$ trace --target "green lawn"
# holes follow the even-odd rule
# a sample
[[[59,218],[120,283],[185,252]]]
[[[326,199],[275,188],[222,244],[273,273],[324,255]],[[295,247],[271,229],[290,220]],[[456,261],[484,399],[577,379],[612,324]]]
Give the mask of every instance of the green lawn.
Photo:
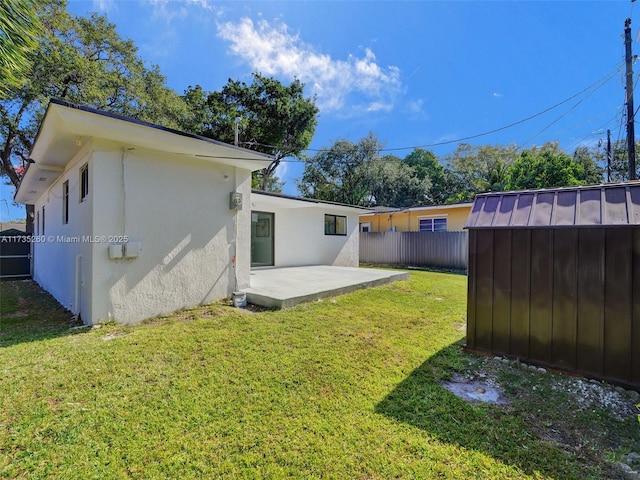
[[[633,414],[618,420],[608,408],[581,408],[560,384],[576,381],[569,377],[528,371],[488,358],[464,354],[466,276],[414,271],[410,280],[279,311],[247,312],[219,303],[182,312],[133,327],[105,325],[98,329],[71,329],[70,315],[30,282],[1,282],[0,359],[0,477],[5,478],[331,478],[342,479],[435,478],[576,478],[625,478],[613,463],[640,444],[640,428]],[[505,406],[466,403],[438,384],[457,371],[487,374],[504,386],[510,403]]]

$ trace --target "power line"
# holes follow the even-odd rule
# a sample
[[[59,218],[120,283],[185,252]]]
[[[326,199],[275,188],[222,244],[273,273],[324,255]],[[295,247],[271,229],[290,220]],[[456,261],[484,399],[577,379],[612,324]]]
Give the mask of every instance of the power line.
[[[594,116],[588,119],[556,131],[552,132],[553,135],[557,135],[568,131],[573,129],[590,123],[614,111],[616,111],[616,114],[608,119],[601,127],[594,129],[586,135],[589,135],[594,132],[602,129],[611,122],[615,120],[618,114],[617,111],[623,107],[621,106],[616,106],[604,112]],[[570,139],[577,138],[573,137]]]
[[[526,122],[544,114],[564,104],[579,96],[597,85],[598,86],[594,92],[600,88],[609,81],[620,70],[620,66],[618,66],[608,74],[579,92],[558,103],[524,119],[514,122],[505,126],[481,133],[457,139],[418,146],[410,147],[402,147],[382,149],[381,151],[393,151],[429,147],[437,146],[460,142],[499,132]]]
[[[568,151],[574,150],[584,139],[596,137],[601,135],[606,134],[605,126],[606,127],[614,121],[616,126],[620,124],[616,121],[618,117],[618,111],[614,116],[609,118],[608,120],[599,126],[588,133],[582,135],[578,135],[570,138],[570,140],[576,140],[568,149]],[[619,110],[623,107],[619,106],[606,112],[607,114],[612,110]],[[599,116],[592,118],[589,122],[601,116],[600,114]],[[609,128],[609,130],[616,128],[614,126],[613,128]],[[588,123],[587,121],[582,123]]]
[[[620,116],[619,129],[617,138],[616,142],[620,142],[621,141],[622,131],[623,125],[627,122],[623,119],[625,119],[625,112],[623,107],[620,112]]]
[[[546,126],[541,130],[523,143],[519,145],[518,149],[520,149],[544,132],[553,125],[559,121],[565,116],[576,108],[582,103],[606,84],[611,77],[599,85],[587,95],[581,99],[577,102],[571,107],[557,118]]]
[[[410,146],[383,148],[379,152],[388,152],[440,146],[454,143],[458,143],[488,135],[502,131],[524,123],[540,116],[570,101],[597,86],[597,88],[586,97],[575,105],[572,109],[587,98],[613,78],[621,69],[621,65],[619,63],[613,70],[592,84],[586,87],[577,93],[537,113],[507,125],[481,133],[446,141]],[[253,146],[259,146],[267,148],[281,148],[276,146],[264,144],[257,142],[241,142],[242,145]],[[315,152],[327,151],[326,147],[321,148],[308,148],[304,151]],[[547,128],[553,124],[558,120],[551,123]]]

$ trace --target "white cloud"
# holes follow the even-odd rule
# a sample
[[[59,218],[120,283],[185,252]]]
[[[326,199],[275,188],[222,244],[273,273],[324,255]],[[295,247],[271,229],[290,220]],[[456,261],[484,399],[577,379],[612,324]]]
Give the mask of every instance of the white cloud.
[[[186,18],[188,14],[187,4],[182,2],[173,2],[169,0],[149,0],[152,8],[152,18],[164,20],[168,23],[176,20],[180,20]]]
[[[416,114],[420,114],[423,113],[423,105],[424,103],[422,99],[418,99],[416,100],[410,101],[407,106],[410,113]]]
[[[230,43],[230,52],[246,61],[254,71],[273,76],[283,76],[290,79],[297,78],[306,84],[317,97],[320,108],[327,111],[342,109],[351,95],[357,94],[366,111],[387,111],[392,108],[395,95],[401,90],[400,71],[396,66],[381,67],[371,49],[365,49],[364,56],[349,55],[346,60],[335,60],[329,55],[320,53],[300,40],[299,36],[290,33],[286,24],[270,24],[262,19],[255,24],[251,19],[244,17],[238,23],[228,22],[218,25],[218,36]]]
[[[384,111],[389,111],[393,108],[393,104],[389,103],[379,102],[373,102],[365,109],[369,112]]]
[[[187,3],[199,6],[201,8],[208,11],[212,11],[216,12],[220,10],[219,8],[215,7],[214,6],[212,1],[208,0],[187,0]]]
[[[499,98],[503,97],[503,94],[502,94],[498,92],[494,92],[493,95],[494,98]]]
[[[415,99],[407,101],[404,105],[404,112],[413,120],[419,120],[423,121],[429,119],[429,116],[425,110],[424,101],[423,99]]]
[[[195,8],[200,11],[212,12],[219,16],[224,9],[214,6],[211,0],[186,0],[182,1],[164,0],[150,0],[152,12],[152,18],[163,20],[169,23],[176,20],[185,20]],[[93,0],[96,1],[112,1],[110,0]]]
[[[151,23],[155,29],[154,37],[152,42],[140,46],[140,50],[154,59],[163,58],[170,58],[177,55],[177,49],[181,40],[181,32],[185,25],[189,28],[195,28],[193,23],[198,22],[200,29],[202,24],[209,25],[211,20],[223,14],[224,9],[213,5],[212,0],[184,0],[180,1],[170,0],[149,0],[143,4],[150,12]],[[93,0],[103,2],[109,2],[114,0]]]
[[[109,12],[117,10],[117,5],[115,0],[93,0],[93,10],[99,12]]]

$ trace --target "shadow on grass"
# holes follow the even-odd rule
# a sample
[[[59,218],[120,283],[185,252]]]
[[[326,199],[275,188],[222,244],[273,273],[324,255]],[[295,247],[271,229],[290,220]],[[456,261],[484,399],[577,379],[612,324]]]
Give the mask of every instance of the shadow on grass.
[[[74,327],[81,326],[81,322],[75,319],[72,313],[63,307],[48,293],[32,280],[22,280],[18,281],[0,281],[0,347],[8,347],[16,344],[53,338],[78,333],[84,330],[73,330]]]
[[[424,430],[442,442],[456,444],[464,448],[481,452],[506,464],[511,465],[530,475],[540,474],[553,477],[567,479],[600,478],[598,473],[603,464],[597,467],[582,455],[541,439],[526,421],[522,414],[522,407],[517,408],[464,401],[439,384],[440,380],[461,364],[462,355],[470,355],[460,352],[464,341],[460,340],[437,353],[415,370],[376,406],[376,412]],[[534,406],[529,406],[529,410],[535,410]]]

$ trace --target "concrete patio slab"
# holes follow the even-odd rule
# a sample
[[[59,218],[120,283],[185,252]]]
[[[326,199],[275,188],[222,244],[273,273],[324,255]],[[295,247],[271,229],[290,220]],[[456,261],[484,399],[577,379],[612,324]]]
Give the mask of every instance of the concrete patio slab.
[[[252,304],[274,308],[287,308],[301,303],[326,297],[339,295],[353,291],[395,281],[408,279],[408,272],[349,267],[321,266],[306,266],[302,267],[275,268],[252,270],[250,279],[251,287],[243,290],[247,295],[247,301]]]

